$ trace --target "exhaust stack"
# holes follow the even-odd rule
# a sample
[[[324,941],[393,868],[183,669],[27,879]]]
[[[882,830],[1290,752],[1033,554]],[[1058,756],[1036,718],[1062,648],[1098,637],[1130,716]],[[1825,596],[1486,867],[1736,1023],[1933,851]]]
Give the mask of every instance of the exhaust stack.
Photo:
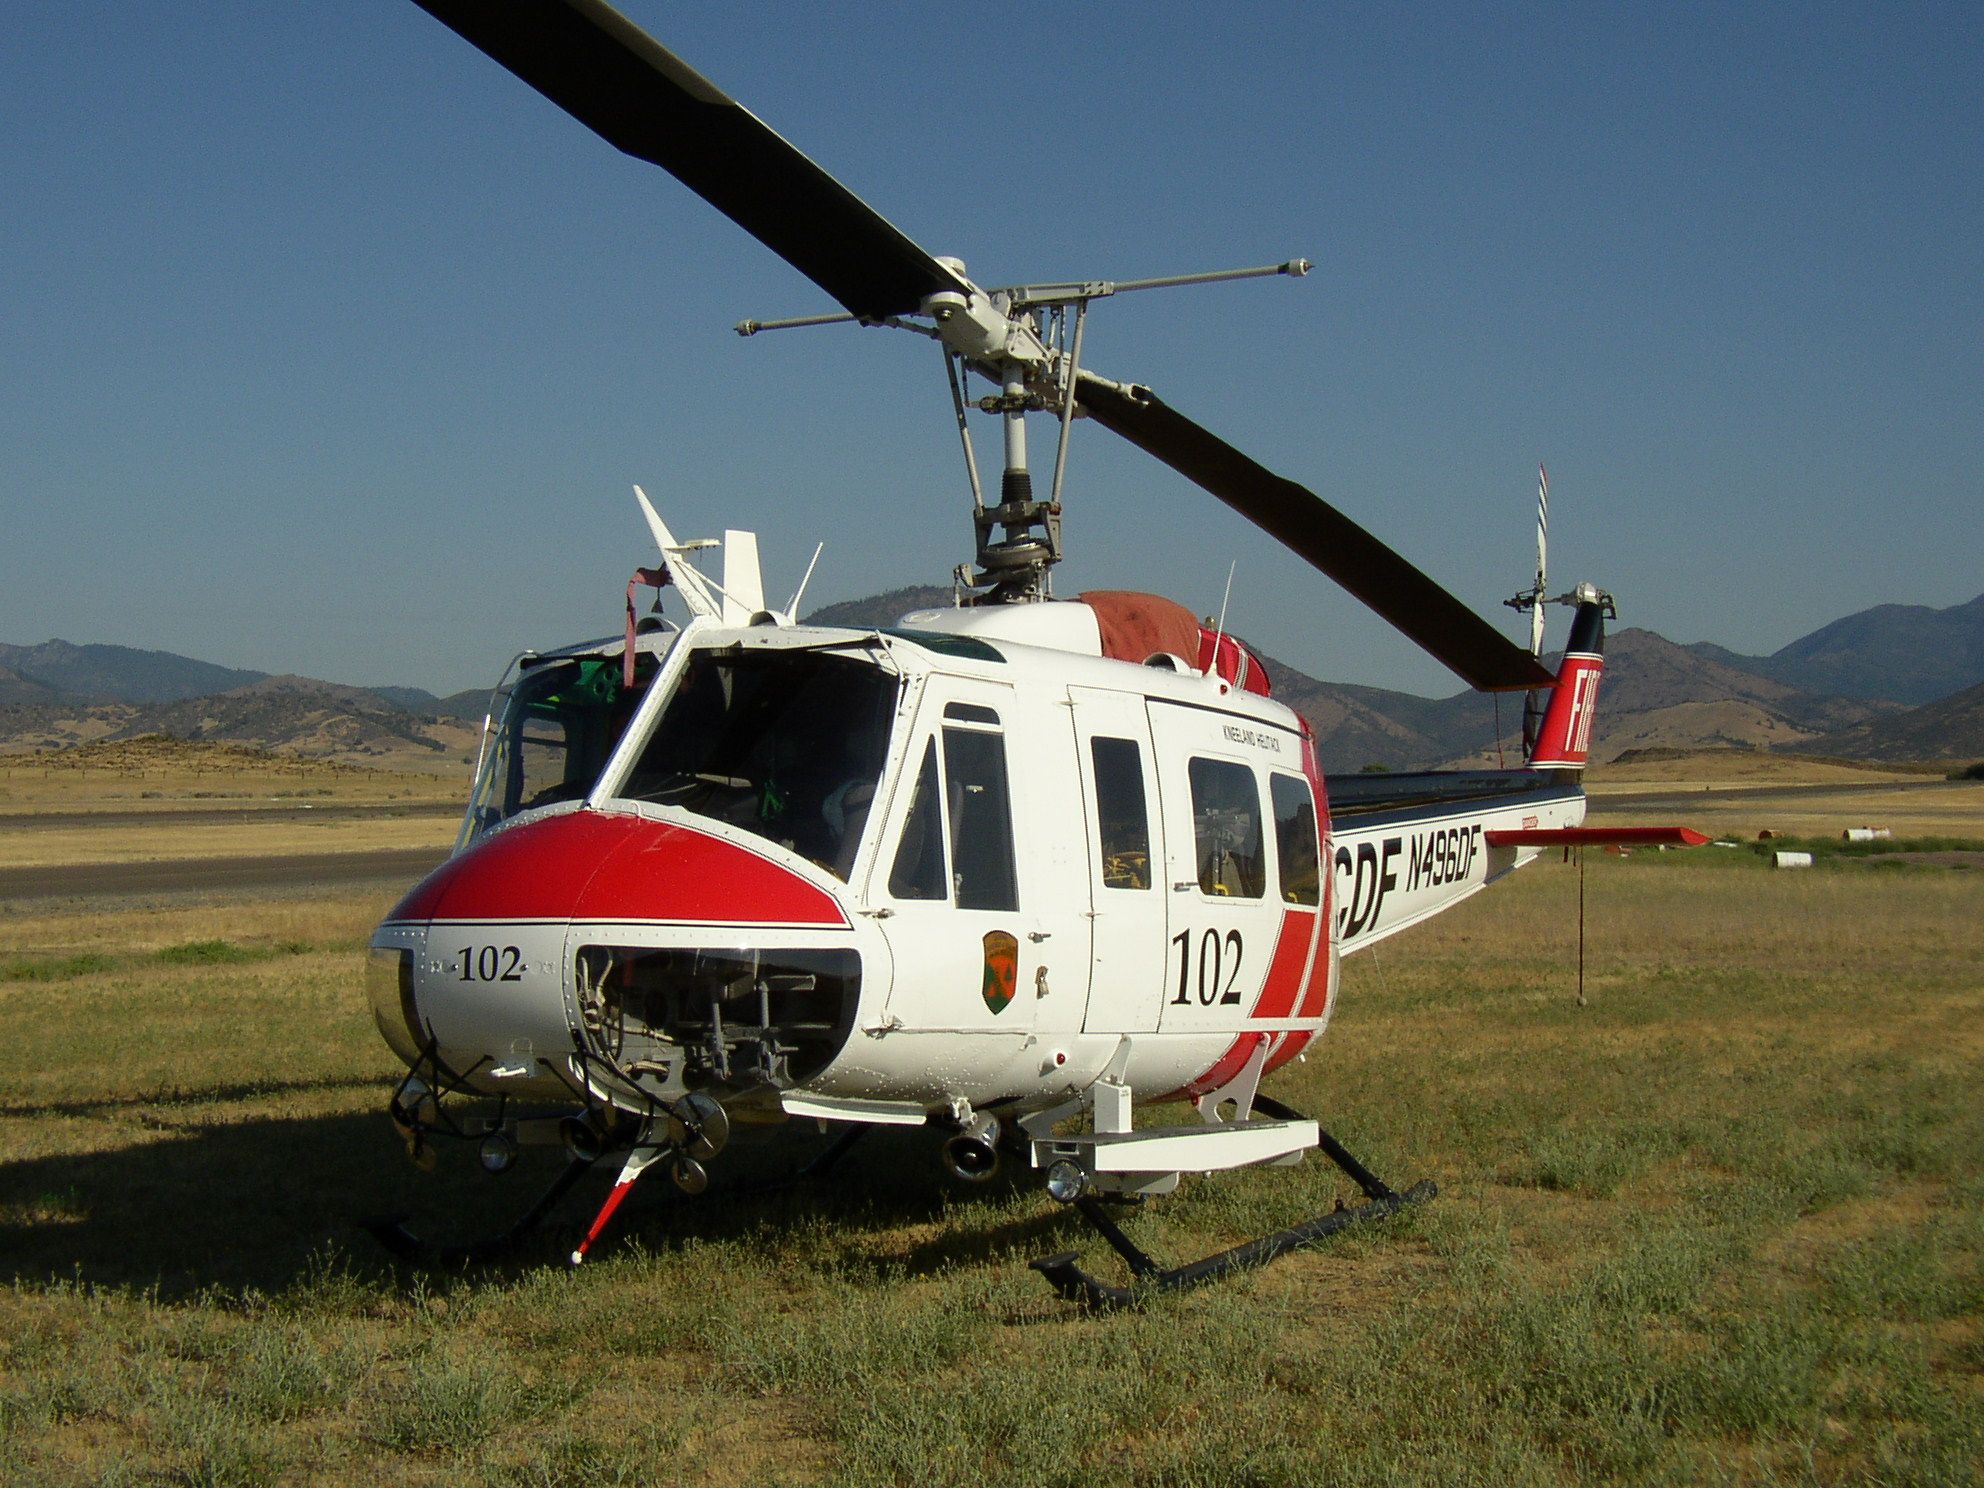
[[[979,1113],[956,1135],[947,1140],[943,1148],[943,1162],[947,1170],[960,1181],[978,1183],[990,1180],[997,1172],[999,1165],[998,1142],[1002,1131],[998,1118],[987,1113]]]

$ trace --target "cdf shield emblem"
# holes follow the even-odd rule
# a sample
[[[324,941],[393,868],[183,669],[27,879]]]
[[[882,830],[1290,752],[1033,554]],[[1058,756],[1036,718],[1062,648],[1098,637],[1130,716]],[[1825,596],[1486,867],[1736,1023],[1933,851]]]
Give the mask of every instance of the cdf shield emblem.
[[[1015,936],[1005,931],[990,931],[983,937],[984,961],[982,995],[987,1008],[994,1014],[1000,1013],[1012,1000],[1016,991],[1018,971],[1018,943]]]

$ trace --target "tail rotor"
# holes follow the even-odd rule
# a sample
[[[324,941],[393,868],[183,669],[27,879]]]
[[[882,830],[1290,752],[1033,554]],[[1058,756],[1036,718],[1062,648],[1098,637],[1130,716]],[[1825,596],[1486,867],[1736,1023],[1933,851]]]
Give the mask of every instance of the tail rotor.
[[[1563,595],[1551,596],[1548,591],[1547,566],[1549,485],[1546,467],[1539,462],[1536,568],[1532,587],[1504,602],[1510,607],[1531,614],[1531,656],[1541,659],[1546,605],[1562,604],[1574,607],[1572,627],[1553,687],[1531,690],[1526,696],[1523,740],[1525,761],[1530,767],[1578,770],[1586,763],[1603,660],[1605,621],[1617,618],[1613,596],[1585,582]]]

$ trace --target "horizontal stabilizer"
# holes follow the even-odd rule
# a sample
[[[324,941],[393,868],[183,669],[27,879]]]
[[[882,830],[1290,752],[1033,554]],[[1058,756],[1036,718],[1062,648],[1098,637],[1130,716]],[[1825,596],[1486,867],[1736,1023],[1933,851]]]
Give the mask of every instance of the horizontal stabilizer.
[[[1690,828],[1674,826],[1649,826],[1645,827],[1584,827],[1541,829],[1490,829],[1483,835],[1489,847],[1611,846],[1656,846],[1693,847],[1705,844],[1712,839]]]

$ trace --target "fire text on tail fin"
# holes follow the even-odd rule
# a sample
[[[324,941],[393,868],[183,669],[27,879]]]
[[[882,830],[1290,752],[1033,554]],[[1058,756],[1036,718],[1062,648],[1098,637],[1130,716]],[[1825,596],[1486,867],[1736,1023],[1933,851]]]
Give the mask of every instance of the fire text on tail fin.
[[[1582,769],[1587,761],[1603,665],[1604,624],[1613,611],[1611,598],[1588,584],[1580,584],[1574,594],[1575,614],[1563,660],[1529,752],[1528,764],[1537,768]]]

